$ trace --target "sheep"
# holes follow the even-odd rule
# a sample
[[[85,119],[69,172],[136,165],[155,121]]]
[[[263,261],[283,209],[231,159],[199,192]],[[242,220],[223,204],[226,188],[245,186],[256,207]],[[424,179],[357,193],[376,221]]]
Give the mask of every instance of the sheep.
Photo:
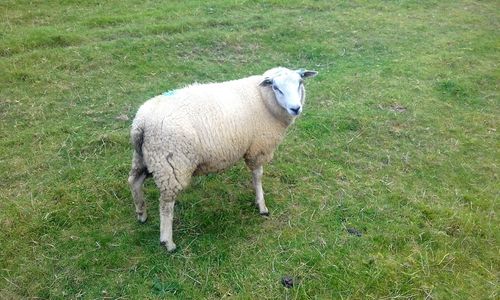
[[[269,211],[265,203],[261,179],[263,175],[263,165],[272,159],[274,151],[283,138],[286,130],[302,112],[305,99],[303,79],[316,76],[317,71],[295,70],[279,67],[268,70],[264,74],[221,83],[195,84],[159,95],[145,102],[139,109],[132,123],[131,138],[134,149],[131,169],[128,180],[132,192],[137,218],[142,224],[148,219],[142,188],[145,179],[151,174],[160,192],[160,242],[170,252],[177,249],[172,237],[172,225],[175,199],[177,195],[190,184],[192,176],[222,171],[233,165],[242,158],[252,173],[253,186],[256,194],[255,201],[261,215],[268,216]]]

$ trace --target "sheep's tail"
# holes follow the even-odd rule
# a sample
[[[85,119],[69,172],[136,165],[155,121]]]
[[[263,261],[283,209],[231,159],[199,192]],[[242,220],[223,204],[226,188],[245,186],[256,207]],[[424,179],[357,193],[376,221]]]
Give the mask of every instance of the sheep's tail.
[[[131,140],[135,150],[138,155],[143,156],[142,146],[144,141],[144,130],[141,125],[134,122],[131,131]]]

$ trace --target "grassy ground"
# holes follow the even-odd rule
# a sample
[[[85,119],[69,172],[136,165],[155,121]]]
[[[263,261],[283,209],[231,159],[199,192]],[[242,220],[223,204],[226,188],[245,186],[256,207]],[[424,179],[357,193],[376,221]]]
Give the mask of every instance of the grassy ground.
[[[123,298],[358,299],[362,298],[435,299],[499,299],[499,139],[497,129],[499,118],[499,1],[234,1],[58,1],[5,1],[0,3],[0,256],[0,299],[33,298]],[[264,187],[272,217],[263,220],[251,204],[254,196],[249,173],[241,163],[225,173],[196,178],[176,206],[174,234],[179,250],[170,256],[159,246],[158,192],[150,181],[146,188],[151,217],[146,225],[137,224],[126,180],[131,156],[128,133],[136,108],[149,97],[188,83],[226,80],[257,74],[278,65],[316,69],[321,74],[308,83],[308,102],[304,112],[277,151],[273,163],[265,168]],[[296,280],[292,289],[285,289],[279,281],[287,274]]]

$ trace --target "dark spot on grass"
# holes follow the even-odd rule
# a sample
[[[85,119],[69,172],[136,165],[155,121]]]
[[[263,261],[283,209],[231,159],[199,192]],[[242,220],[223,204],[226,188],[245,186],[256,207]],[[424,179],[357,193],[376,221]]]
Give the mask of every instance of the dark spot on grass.
[[[347,231],[349,234],[354,235],[358,237],[361,237],[362,235],[362,233],[357,229],[353,227],[349,227],[348,226]]]
[[[286,288],[292,288],[294,284],[294,279],[290,276],[287,275],[287,276],[282,277],[281,281],[282,285]]]

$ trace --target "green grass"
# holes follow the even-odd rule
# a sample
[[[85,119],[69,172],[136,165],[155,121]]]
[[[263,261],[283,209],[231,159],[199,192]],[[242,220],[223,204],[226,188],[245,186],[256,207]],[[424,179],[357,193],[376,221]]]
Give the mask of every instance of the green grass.
[[[497,129],[499,118],[499,1],[305,1],[83,1],[6,1],[0,2],[0,294],[3,299],[37,298],[66,299],[84,298],[279,299],[499,299],[499,139]],[[254,196],[250,174],[241,163],[224,173],[195,178],[191,187],[180,196],[175,212],[174,237],[180,250],[170,256],[159,244],[158,192],[151,181],[145,187],[151,215],[145,226],[136,222],[130,193],[126,182],[132,152],[128,135],[131,120],[140,104],[153,95],[193,82],[221,81],[260,73],[277,65],[295,68],[306,67],[321,73],[308,83],[308,100],[304,115],[293,125],[271,164],[265,168],[264,186],[271,217],[263,220],[252,205]],[[294,287],[286,290],[279,281],[286,274],[296,279]],[[360,231],[361,237],[348,233],[349,227]]]

